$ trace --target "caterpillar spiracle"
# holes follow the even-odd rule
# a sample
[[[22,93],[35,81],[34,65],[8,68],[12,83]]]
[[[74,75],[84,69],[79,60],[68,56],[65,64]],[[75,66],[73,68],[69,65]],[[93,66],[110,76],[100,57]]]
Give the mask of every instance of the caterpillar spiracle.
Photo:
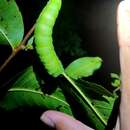
[[[53,76],[53,77],[57,77],[58,76],[64,72],[64,68],[63,68],[62,64],[58,58],[58,57],[54,49],[52,36],[54,24],[55,24],[56,18],[57,18],[61,7],[62,1],[60,0],[49,0],[47,3],[47,4],[43,9],[38,18],[36,22],[34,34],[35,42],[35,46],[37,54],[38,54],[41,61],[47,70],[49,74]]]

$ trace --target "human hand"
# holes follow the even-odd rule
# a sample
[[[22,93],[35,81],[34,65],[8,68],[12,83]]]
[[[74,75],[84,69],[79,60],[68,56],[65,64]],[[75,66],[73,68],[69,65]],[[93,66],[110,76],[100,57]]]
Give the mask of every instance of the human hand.
[[[93,130],[93,129],[85,125],[79,121],[75,119],[70,116],[60,112],[50,110],[45,112],[44,112],[41,117],[41,120],[46,124],[51,127],[56,129],[57,130]]]
[[[125,0],[121,2],[118,7],[117,14],[117,28],[119,45],[120,49],[122,47],[130,47],[130,0]]]
[[[118,41],[120,49],[120,58],[121,76],[122,81],[121,90],[121,95],[120,112],[120,130],[130,130],[130,122],[129,124],[130,118],[130,103],[129,105],[130,97],[130,0],[125,0],[120,3],[120,4],[117,11],[117,20],[118,28],[117,26],[118,37]]]

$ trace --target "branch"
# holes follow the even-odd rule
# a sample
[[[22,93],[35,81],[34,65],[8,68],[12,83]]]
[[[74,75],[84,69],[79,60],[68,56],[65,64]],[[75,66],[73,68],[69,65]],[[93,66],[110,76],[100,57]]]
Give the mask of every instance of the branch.
[[[35,25],[32,26],[32,27],[25,36],[24,38],[17,48],[13,49],[11,54],[10,55],[1,66],[0,68],[0,72],[6,67],[11,60],[15,57],[18,52],[25,49],[25,46],[27,41],[33,32],[35,27]]]
[[[33,32],[35,27],[35,25],[32,26],[32,27],[28,32],[21,43],[20,44],[19,46],[23,47],[24,45],[25,47],[26,42]],[[22,49],[23,49],[23,48],[22,47]]]

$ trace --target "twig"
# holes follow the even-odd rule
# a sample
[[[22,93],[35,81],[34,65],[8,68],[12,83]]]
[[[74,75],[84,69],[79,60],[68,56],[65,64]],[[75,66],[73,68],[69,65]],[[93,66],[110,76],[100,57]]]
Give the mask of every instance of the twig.
[[[26,42],[33,32],[35,27],[35,25],[32,26],[32,27],[26,35],[20,45],[21,47],[24,46],[25,46]],[[22,49],[23,49],[23,48],[22,47]]]
[[[11,54],[5,61],[1,66],[0,68],[0,72],[4,69],[11,60],[15,57],[18,52],[24,49],[25,49],[25,45],[29,37],[30,37],[34,30],[35,26],[33,25],[31,29],[29,31],[25,36],[24,38],[17,48],[13,49],[12,48],[12,53]]]

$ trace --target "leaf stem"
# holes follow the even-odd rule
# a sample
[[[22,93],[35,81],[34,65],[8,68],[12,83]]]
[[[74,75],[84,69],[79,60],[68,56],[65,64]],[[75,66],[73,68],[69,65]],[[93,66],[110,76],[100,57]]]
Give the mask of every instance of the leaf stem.
[[[99,116],[99,118],[106,127],[107,123],[102,117],[99,113],[94,107],[91,103],[91,102],[83,93],[74,82],[71,78],[64,73],[61,74],[72,84],[72,85],[82,97],[84,100],[85,98],[85,100],[90,107],[97,116],[98,118]]]
[[[30,37],[34,30],[35,26],[33,25],[32,27],[25,36],[21,43],[18,45],[19,46],[14,49],[12,49],[12,53],[10,55],[0,67],[0,72],[6,67],[11,60],[15,57],[18,52],[25,49],[25,46],[28,39]]]

